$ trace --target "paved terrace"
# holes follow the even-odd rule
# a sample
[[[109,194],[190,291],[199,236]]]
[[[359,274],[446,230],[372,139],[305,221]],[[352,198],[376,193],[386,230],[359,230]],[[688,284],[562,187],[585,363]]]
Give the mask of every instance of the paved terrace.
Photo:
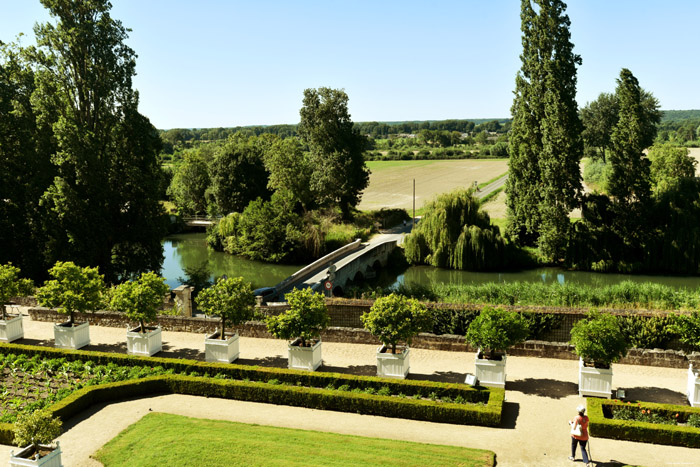
[[[496,451],[498,466],[582,466],[579,453],[577,463],[568,462],[570,444],[568,420],[575,415],[575,407],[585,401],[577,395],[577,361],[509,356],[507,366],[506,402],[501,428],[454,425],[282,406],[179,395],[165,395],[95,406],[65,423],[65,433],[59,438],[63,452],[63,463],[67,466],[100,466],[90,455],[128,426],[150,411],[165,412],[193,417],[228,420],[266,425],[486,449]],[[614,466],[622,463],[649,467],[671,465],[700,465],[700,449],[695,449],[592,438],[591,453],[596,466]],[[647,401],[686,404],[684,392],[688,370],[634,366],[618,364],[614,366],[613,388],[625,388],[629,398]],[[467,372],[474,373],[474,353],[453,352],[412,349],[410,378],[462,383]],[[324,371],[371,375],[375,373],[375,347],[371,345],[345,344],[325,342],[323,346]],[[240,337],[240,364],[286,368],[286,341]],[[163,331],[164,350],[158,357],[204,359],[204,335]],[[91,345],[83,349],[126,353],[125,329],[90,326]],[[25,338],[17,343],[53,346],[53,324],[31,321],[24,307]],[[0,461],[7,458],[12,447],[0,445]]]

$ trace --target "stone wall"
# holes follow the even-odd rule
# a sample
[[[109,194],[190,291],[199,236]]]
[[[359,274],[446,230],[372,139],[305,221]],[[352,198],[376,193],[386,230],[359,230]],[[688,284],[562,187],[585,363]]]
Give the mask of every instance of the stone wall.
[[[620,363],[646,366],[680,368],[687,368],[691,361],[696,366],[700,366],[700,353],[687,354],[682,351],[657,349],[631,349],[628,354]],[[543,341],[527,341],[508,349],[508,355],[519,356],[574,360],[578,358],[573,351],[573,347],[567,343]],[[476,351],[466,344],[463,336],[422,333],[413,339],[411,347],[422,349],[463,352]],[[159,316],[158,323],[165,331],[173,331],[211,334],[219,325],[218,319],[194,317],[190,318],[166,316]],[[332,322],[332,326],[327,328],[321,335],[323,341],[334,342],[379,345],[379,341],[363,328],[339,326]],[[79,322],[87,320],[92,324],[99,326],[127,328],[128,324],[135,327],[136,323],[130,323],[124,314],[114,312],[101,311],[93,313],[75,313],[75,320]],[[259,338],[274,338],[268,333],[265,323],[257,321],[251,321],[235,328],[241,336]],[[29,309],[29,315],[34,321],[57,322],[66,321],[66,316],[48,308],[34,307]],[[281,312],[287,307],[264,307],[263,313],[276,314]],[[342,315],[342,304],[335,304],[339,307],[335,310]]]

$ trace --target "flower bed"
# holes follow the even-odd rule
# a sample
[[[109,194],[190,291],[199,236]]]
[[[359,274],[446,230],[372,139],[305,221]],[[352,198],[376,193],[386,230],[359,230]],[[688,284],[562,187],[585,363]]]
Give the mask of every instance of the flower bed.
[[[166,392],[226,398],[439,422],[496,426],[500,425],[504,390],[477,388],[461,384],[450,384],[427,381],[406,381],[331,373],[314,373],[283,369],[250,367],[241,365],[201,362],[189,360],[131,356],[89,351],[77,351],[20,345],[0,344],[0,356],[7,368],[16,368],[12,388],[25,388],[26,394],[33,395],[27,404],[15,404],[10,411],[4,405],[1,410],[8,413],[5,422],[13,421],[15,413],[46,407],[57,416],[65,419],[96,403],[161,392]],[[11,442],[10,423],[0,423],[0,444]]]
[[[587,402],[590,421],[589,429],[592,435],[597,437],[617,439],[657,444],[675,445],[695,448],[700,447],[700,408],[694,408],[686,406],[640,402],[624,402],[617,400],[609,400],[588,398]]]

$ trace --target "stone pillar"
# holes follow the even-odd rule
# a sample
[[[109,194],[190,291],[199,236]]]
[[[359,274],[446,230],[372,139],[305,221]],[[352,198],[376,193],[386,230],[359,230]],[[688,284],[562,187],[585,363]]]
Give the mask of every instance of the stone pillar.
[[[194,291],[194,287],[189,286],[185,285],[182,285],[172,290],[175,294],[175,302],[176,306],[180,311],[180,315],[187,317],[192,317],[192,292]]]

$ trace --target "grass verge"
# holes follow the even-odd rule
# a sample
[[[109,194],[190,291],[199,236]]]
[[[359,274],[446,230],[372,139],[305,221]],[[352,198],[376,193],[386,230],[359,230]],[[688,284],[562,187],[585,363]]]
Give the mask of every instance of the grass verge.
[[[252,425],[234,422],[199,419],[170,414],[150,413],[118,435],[95,454],[95,458],[107,466],[140,466],[167,465],[171,467],[201,464],[211,466],[248,465],[360,465],[392,465],[415,466],[434,465],[495,466],[495,454],[491,451],[372,438],[276,427]]]

